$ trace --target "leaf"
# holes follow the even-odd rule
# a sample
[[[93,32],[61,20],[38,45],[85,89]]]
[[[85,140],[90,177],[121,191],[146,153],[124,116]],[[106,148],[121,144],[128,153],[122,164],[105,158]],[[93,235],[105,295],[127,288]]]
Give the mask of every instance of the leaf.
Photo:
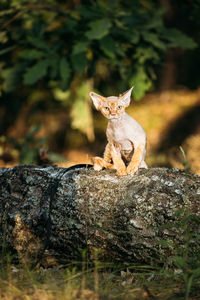
[[[0,41],[2,44],[8,42],[8,35],[6,31],[0,31]],[[1,51],[3,51],[2,49]]]
[[[166,50],[167,47],[166,47],[165,43],[160,40],[158,36],[158,34],[149,32],[143,32],[142,35],[145,41],[149,42],[150,43],[154,46],[162,50]]]
[[[163,37],[169,41],[169,47],[179,47],[187,49],[193,49],[197,47],[197,45],[193,39],[186,35],[182,32],[180,30],[173,28],[169,28],[171,29],[163,29],[162,33]]]
[[[132,33],[131,40],[130,38],[131,43],[136,44],[140,41],[139,40],[140,36],[138,31],[133,31]]]
[[[114,27],[112,30],[112,32],[117,40],[121,42],[126,42],[130,43],[130,40],[132,43],[132,37],[134,42],[134,40],[133,33],[131,31],[127,31],[127,28],[123,29],[125,28]]]
[[[28,36],[28,42],[35,47],[40,49],[45,50],[49,52],[50,50],[50,48],[48,44],[42,39],[31,36]]]
[[[95,18],[99,16],[100,15],[98,10],[91,9],[91,6],[84,5],[77,7],[77,9],[76,10],[82,18]]]
[[[109,19],[103,19],[95,21],[89,23],[89,27],[92,28],[88,31],[87,31],[85,35],[87,36],[87,38],[91,40],[96,39],[98,40],[102,38],[108,34],[109,32],[110,26],[111,28],[111,23]]]
[[[59,66],[61,79],[61,85],[64,90],[66,86],[67,86],[69,78],[70,78],[71,70],[69,63],[66,57],[61,57]]]
[[[158,54],[155,49],[151,46],[149,47],[137,47],[136,52],[133,57],[134,57],[135,61],[136,59],[138,63],[143,64],[148,60],[155,61],[153,62],[158,62],[160,58]]]
[[[37,59],[45,56],[46,53],[40,50],[34,49],[24,49],[26,50],[22,50],[19,54],[19,57],[24,59],[31,60]]]
[[[84,52],[74,55],[72,55],[72,60],[73,68],[76,72],[80,73],[84,73],[83,72],[85,69],[87,65],[87,60],[86,56]]]
[[[138,65],[137,68],[131,77],[129,81],[129,85],[132,86],[134,85],[134,97],[136,100],[140,100],[150,88],[152,86],[152,82],[148,76],[143,65]]]
[[[66,104],[72,103],[70,101],[70,90],[63,91],[63,90],[57,87],[53,89],[54,98],[59,101]]]
[[[88,45],[88,42],[81,41],[77,43],[73,46],[72,54],[73,52],[73,55],[80,54],[78,53],[85,52]]]
[[[31,85],[35,83],[40,79],[44,77],[47,73],[47,70],[50,63],[49,59],[46,59],[38,62],[33,66],[27,69],[27,71],[24,75],[24,81],[23,79],[24,84],[26,84]]]
[[[4,54],[9,52],[15,49],[17,47],[15,46],[10,46],[12,47],[8,47],[2,50],[0,50],[0,55],[4,55]]]
[[[59,57],[55,55],[52,55],[50,61],[50,66],[49,64],[50,70],[50,75],[51,79],[57,78],[55,77],[58,76],[59,68]]]
[[[2,78],[5,80],[5,85],[4,89],[6,92],[10,92],[14,91],[15,87],[20,83],[22,74],[24,71],[25,66],[24,63],[18,63],[12,68],[10,68],[2,70],[1,73]]]
[[[14,9],[8,9],[6,10],[7,9],[0,11],[0,17],[2,17],[6,15],[11,14],[14,12]]]
[[[76,92],[75,100],[73,103],[71,111],[72,125],[73,128],[79,130],[84,133],[87,137],[89,141],[94,141],[93,122],[90,105],[88,101],[88,96],[91,89],[91,85],[89,81],[85,81],[78,89],[77,94]]]
[[[163,7],[157,7],[157,9],[155,10],[153,10],[153,15],[146,15],[146,21],[144,25],[144,28],[148,30],[150,29],[154,29],[157,30],[158,28],[162,28],[163,26],[163,15],[165,12],[165,8]]]
[[[107,36],[104,37],[104,38],[100,40],[100,48],[107,56],[111,58],[115,58],[115,42],[111,37]]]

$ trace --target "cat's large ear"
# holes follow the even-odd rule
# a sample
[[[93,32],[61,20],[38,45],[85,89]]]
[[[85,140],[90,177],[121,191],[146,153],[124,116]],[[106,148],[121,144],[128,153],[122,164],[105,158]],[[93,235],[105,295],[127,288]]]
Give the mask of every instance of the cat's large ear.
[[[122,94],[119,95],[119,98],[122,103],[127,107],[128,107],[130,103],[132,90],[134,87],[134,86],[132,87],[128,90]]]
[[[98,111],[100,109],[102,102],[106,101],[105,100],[105,99],[104,97],[97,94],[93,92],[90,92],[90,97],[92,98],[94,105]]]

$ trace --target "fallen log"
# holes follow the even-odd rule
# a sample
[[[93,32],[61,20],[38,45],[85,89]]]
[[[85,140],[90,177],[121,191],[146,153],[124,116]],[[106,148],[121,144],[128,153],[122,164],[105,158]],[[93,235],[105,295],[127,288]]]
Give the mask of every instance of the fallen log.
[[[19,259],[24,263],[28,263],[35,267],[38,263],[50,264],[56,262],[63,263],[73,259],[81,259],[81,249],[87,249],[88,260],[93,257],[94,249],[98,249],[100,259],[112,261],[124,261],[136,263],[150,263],[155,260],[164,262],[174,255],[180,247],[184,248],[186,240],[185,230],[190,232],[191,238],[190,250],[195,251],[200,251],[199,240],[193,237],[199,234],[200,200],[200,177],[177,169],[158,168],[140,169],[137,174],[118,177],[114,171],[104,170],[98,172],[86,166],[79,166],[68,169],[52,166],[44,168],[29,166],[16,166],[18,167],[0,169],[0,246],[7,251],[11,249],[18,254]]]

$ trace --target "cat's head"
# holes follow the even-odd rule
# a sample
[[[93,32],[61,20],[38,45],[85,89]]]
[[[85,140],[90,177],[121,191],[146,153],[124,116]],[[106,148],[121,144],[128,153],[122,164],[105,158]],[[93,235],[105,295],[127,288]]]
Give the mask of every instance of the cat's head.
[[[131,98],[131,94],[133,87],[130,88],[130,89],[117,97],[116,96],[104,97],[97,94],[93,92],[90,92],[90,95],[97,110],[100,110],[105,117],[109,119],[118,119],[124,112],[126,107],[128,107],[130,103]]]

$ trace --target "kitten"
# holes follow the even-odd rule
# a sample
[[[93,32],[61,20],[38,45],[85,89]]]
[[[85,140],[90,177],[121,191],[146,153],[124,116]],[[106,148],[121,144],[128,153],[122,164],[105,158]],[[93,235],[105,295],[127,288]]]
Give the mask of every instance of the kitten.
[[[131,94],[133,87],[118,97],[112,96],[106,98],[95,93],[91,91],[90,95],[97,110],[100,110],[105,117],[109,120],[106,132],[108,143],[106,146],[103,158],[99,157],[94,157],[93,159],[94,169],[99,171],[103,168],[116,169],[119,176],[130,174],[135,174],[139,168],[148,168],[144,160],[146,152],[146,134],[144,130],[140,124],[126,113],[125,114],[125,109],[129,106]]]

